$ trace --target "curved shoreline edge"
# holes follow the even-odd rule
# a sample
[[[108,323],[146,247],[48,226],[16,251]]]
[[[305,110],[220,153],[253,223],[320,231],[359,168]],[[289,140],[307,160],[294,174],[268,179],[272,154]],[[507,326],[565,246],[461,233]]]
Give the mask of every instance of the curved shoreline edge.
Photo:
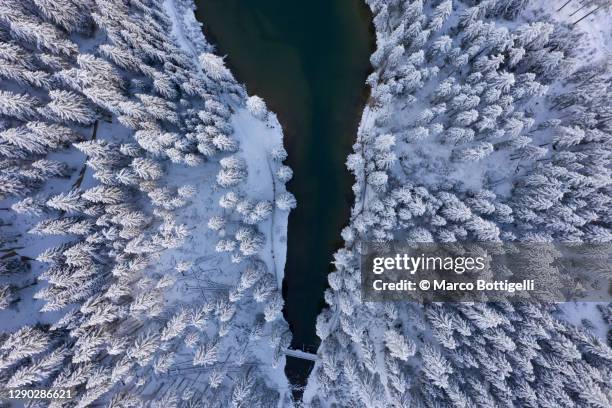
[[[276,180],[271,167],[269,153],[271,149],[283,145],[283,131],[275,113],[268,111],[265,123],[251,115],[244,106],[249,96],[244,85],[239,83],[242,93],[240,100],[232,99],[227,102],[235,108],[230,121],[234,127],[234,134],[240,143],[240,151],[247,162],[248,174],[245,189],[254,197],[274,202],[275,197],[286,191],[285,184]],[[194,11],[196,7],[193,0],[164,0],[164,6],[173,23],[173,34],[180,46],[190,54],[195,64],[202,69],[198,56],[202,53],[213,52],[214,48],[206,39],[202,30],[202,24],[196,19]],[[279,211],[274,208],[270,219],[260,225],[266,237],[266,242],[259,254],[276,277],[278,290],[281,291],[287,252],[286,240],[289,211]],[[282,363],[275,366],[271,364],[262,370],[267,371],[267,377],[281,394],[279,403],[287,402],[290,393],[288,380],[284,374],[286,357],[282,357]],[[269,352],[256,352],[260,358],[270,360],[272,356],[265,357]],[[262,183],[262,177],[269,180]]]

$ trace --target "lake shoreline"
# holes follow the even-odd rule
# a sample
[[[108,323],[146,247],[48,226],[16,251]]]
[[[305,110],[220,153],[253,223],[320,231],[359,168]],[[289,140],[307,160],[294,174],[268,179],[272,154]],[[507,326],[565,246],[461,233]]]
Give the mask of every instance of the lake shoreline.
[[[289,155],[285,163],[294,170],[294,178],[287,183],[287,189],[297,197],[297,207],[289,216],[287,243],[287,259],[282,287],[285,304],[283,315],[293,333],[292,348],[306,347],[314,353],[320,341],[315,332],[316,318],[325,307],[324,293],[328,285],[327,276],[333,269],[333,255],[343,244],[340,231],[349,223],[354,196],[352,186],[355,181],[345,164],[355,142],[360,121],[371,91],[365,82],[372,69],[369,58],[375,47],[376,39],[371,12],[366,3],[352,0],[315,0],[309,4],[296,3],[286,4],[278,0],[263,3],[250,0],[200,0],[197,12],[205,33],[220,55],[227,55],[226,64],[240,83],[244,83],[250,95],[255,94],[263,98],[271,111],[275,112],[283,128],[285,146]],[[287,357],[285,371],[292,384],[305,385],[312,363]]]

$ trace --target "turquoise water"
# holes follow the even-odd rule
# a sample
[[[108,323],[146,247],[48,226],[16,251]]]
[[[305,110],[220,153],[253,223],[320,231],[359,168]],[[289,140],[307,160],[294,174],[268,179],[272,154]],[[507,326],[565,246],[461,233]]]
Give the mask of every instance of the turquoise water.
[[[226,61],[239,81],[246,84],[249,94],[256,94],[264,98],[270,109],[277,113],[284,130],[285,142],[289,157],[286,163],[294,170],[294,177],[287,187],[297,198],[298,206],[289,217],[288,252],[283,291],[285,302],[284,313],[293,333],[293,348],[315,347],[319,344],[315,331],[316,317],[324,305],[323,294],[327,285],[326,276],[331,270],[332,253],[341,245],[340,231],[349,220],[353,178],[343,165],[355,138],[359,117],[365,101],[365,81],[370,68],[369,57],[375,47],[369,11],[361,0],[312,0],[308,1],[270,0],[199,0],[197,13],[209,41],[217,46],[217,52],[228,57]],[[309,369],[308,363],[288,357],[287,373],[293,382],[303,383]]]

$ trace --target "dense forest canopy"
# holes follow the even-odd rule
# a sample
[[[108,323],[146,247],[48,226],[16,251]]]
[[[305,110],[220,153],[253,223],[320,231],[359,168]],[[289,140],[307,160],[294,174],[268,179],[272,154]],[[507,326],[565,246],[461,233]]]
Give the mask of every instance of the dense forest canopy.
[[[512,0],[467,1],[371,0],[378,47],[370,59],[374,70],[367,81],[372,93],[363,116],[354,150],[346,164],[355,177],[355,202],[350,223],[342,233],[346,246],[335,254],[336,271],[331,273],[325,297],[328,307],[319,317],[316,330],[323,343],[318,351],[322,361],[316,365],[305,395],[312,405],[442,407],[500,406],[577,407],[610,406],[612,355],[605,339],[559,318],[559,309],[555,304],[487,303],[450,303],[362,302],[360,260],[363,243],[459,243],[463,242],[608,243],[611,239],[611,75],[609,54],[593,49],[592,39],[578,26],[579,16],[560,20],[550,4]],[[587,319],[601,322],[609,331],[612,306],[600,304]],[[550,274],[548,263],[538,262],[532,273]],[[608,11],[609,2],[585,2],[595,6]],[[560,3],[558,12],[569,5]],[[534,259],[547,257],[539,252]]]
[[[370,0],[378,46],[371,58],[370,95],[352,153],[345,162],[355,178],[355,201],[324,297],[328,306],[319,316],[316,329],[322,341],[302,402],[292,401],[282,369],[292,336],[282,316],[282,291],[287,214],[297,203],[284,186],[294,173],[286,164],[280,124],[261,98],[248,95],[203,36],[188,0],[1,0],[0,13],[0,381],[8,387],[71,388],[73,400],[29,401],[28,406],[190,407],[195,406],[271,407],[292,405],[366,407],[609,407],[612,403],[612,352],[606,339],[595,334],[596,318],[608,329],[612,322],[612,306],[599,303],[579,326],[564,320],[562,306],[552,304],[446,303],[424,304],[361,301],[359,260],[362,243],[417,242],[607,243],[612,241],[611,123],[611,58],[579,24],[601,14],[609,20],[609,0],[563,1],[557,5],[519,0]]]

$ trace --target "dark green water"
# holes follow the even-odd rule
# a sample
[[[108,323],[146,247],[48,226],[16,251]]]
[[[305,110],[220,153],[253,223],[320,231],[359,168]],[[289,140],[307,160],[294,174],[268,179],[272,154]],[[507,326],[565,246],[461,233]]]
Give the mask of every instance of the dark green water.
[[[318,346],[315,330],[316,317],[324,305],[323,294],[327,285],[326,276],[331,269],[332,254],[341,245],[340,232],[349,219],[353,180],[343,164],[355,138],[359,117],[365,101],[365,80],[370,69],[369,57],[375,46],[369,11],[362,0],[198,0],[197,19],[203,23],[208,40],[217,46],[217,52],[228,57],[226,61],[239,81],[246,83],[249,94],[256,94],[264,98],[270,109],[277,113],[284,130],[285,144],[289,154],[287,164],[294,170],[294,177],[287,187],[297,198],[298,206],[289,217],[288,250],[283,289],[285,300],[284,313],[293,333],[293,347]],[[310,366],[301,360],[288,358],[286,371],[293,382],[302,383]]]

